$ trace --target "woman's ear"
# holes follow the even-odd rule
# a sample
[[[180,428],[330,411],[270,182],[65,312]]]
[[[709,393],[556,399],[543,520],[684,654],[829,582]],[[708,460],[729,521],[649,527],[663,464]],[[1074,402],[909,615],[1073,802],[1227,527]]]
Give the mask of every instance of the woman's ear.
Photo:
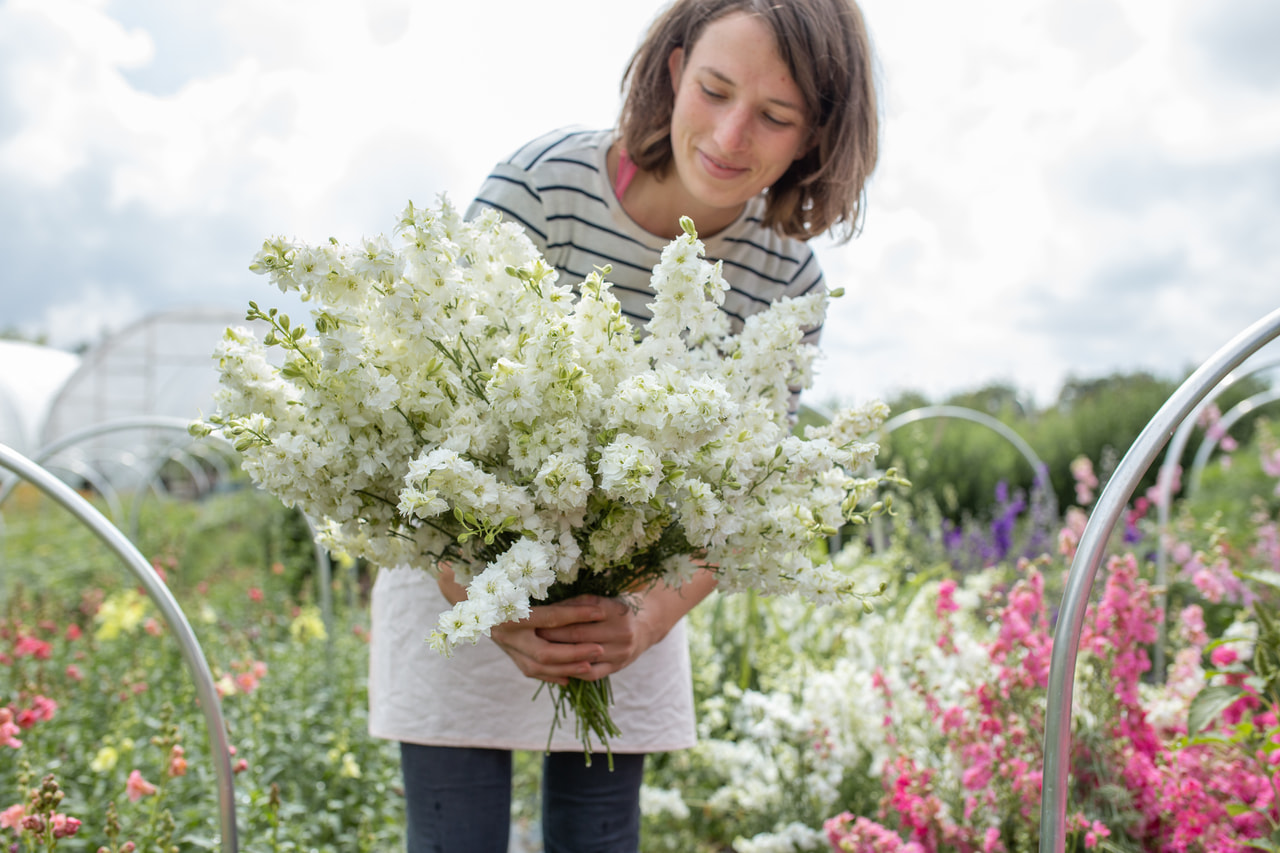
[[[667,64],[670,77],[673,89],[673,94],[678,91],[680,78],[683,66],[684,50],[682,47],[676,47],[670,53]]]

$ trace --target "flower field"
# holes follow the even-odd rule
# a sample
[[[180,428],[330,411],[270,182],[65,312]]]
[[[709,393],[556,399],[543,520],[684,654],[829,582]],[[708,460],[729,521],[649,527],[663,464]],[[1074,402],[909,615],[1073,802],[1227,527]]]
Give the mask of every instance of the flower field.
[[[1106,472],[1083,459],[1076,467],[1077,503],[1059,519],[1038,516],[1034,496],[1003,494],[989,518],[945,520],[926,495],[899,500],[879,551],[855,537],[841,551],[841,560],[871,566],[887,589],[869,608],[744,595],[713,596],[690,615],[701,743],[694,750],[651,757],[643,800],[648,851],[1031,851],[1038,847],[1041,745],[1053,615],[1083,520]],[[1176,504],[1165,544],[1172,569],[1165,591],[1153,585],[1158,534],[1149,496],[1136,497],[1098,582],[1082,645],[1075,696],[1069,850],[1223,851],[1279,848],[1280,626],[1275,605],[1280,577],[1280,429],[1260,423],[1251,442],[1233,451],[1230,468],[1212,467],[1194,499]],[[30,490],[18,490],[0,509],[0,840],[18,850],[217,850],[216,784],[201,715],[176,643],[125,570],[84,530]],[[367,573],[360,564],[337,561],[329,626],[320,611],[306,526],[271,500],[244,486],[194,501],[144,501],[136,542],[162,574],[193,625],[218,683],[235,758],[240,848],[247,851],[391,851],[403,849],[398,752],[366,734]],[[516,834],[536,837],[536,755],[517,760]],[[1166,674],[1151,672],[1161,606],[1167,602]]]

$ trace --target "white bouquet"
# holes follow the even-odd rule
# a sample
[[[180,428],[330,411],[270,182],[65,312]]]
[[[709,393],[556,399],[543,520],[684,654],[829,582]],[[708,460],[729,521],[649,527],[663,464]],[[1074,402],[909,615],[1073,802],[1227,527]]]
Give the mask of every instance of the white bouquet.
[[[726,287],[719,265],[706,262],[691,221],[665,251],[651,278],[655,299],[643,339],[622,315],[602,269],[582,283],[576,299],[519,228],[492,211],[467,222],[443,199],[437,209],[406,208],[392,240],[382,236],[351,246],[268,239],[250,268],[311,303],[312,331],[252,302],[248,316],[271,325],[262,341],[245,328],[229,328],[216,354],[222,374],[216,413],[192,429],[223,434],[243,453],[243,467],[259,485],[311,518],[324,545],[381,566],[414,565],[430,571],[447,562],[467,586],[467,599],[443,615],[428,640],[440,653],[485,635],[497,624],[526,617],[532,605],[586,593],[617,596],[687,579],[697,561],[718,573],[720,590],[801,594],[818,602],[861,593],[812,547],[859,513],[880,479],[851,477],[878,449],[863,440],[888,414],[882,403],[843,413],[802,438],[791,434],[789,388],[807,386],[816,349],[801,343],[803,330],[822,321],[827,294],[780,300],[733,334],[720,307]],[[618,732],[608,715],[608,680],[558,688],[556,722],[568,702],[585,748]],[[267,358],[272,346],[284,351],[279,367]]]

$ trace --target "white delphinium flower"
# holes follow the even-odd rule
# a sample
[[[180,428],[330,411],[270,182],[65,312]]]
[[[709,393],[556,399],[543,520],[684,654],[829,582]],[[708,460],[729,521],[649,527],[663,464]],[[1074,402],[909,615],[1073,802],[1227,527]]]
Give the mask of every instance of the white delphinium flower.
[[[283,292],[300,289],[298,276],[310,274],[310,265],[304,261],[300,266],[295,263],[300,245],[281,236],[276,236],[266,240],[261,250],[256,253],[249,267],[251,271],[268,276],[269,280]]]
[[[661,530],[649,523],[659,516],[650,505],[632,506],[619,504],[612,507],[597,523],[587,539],[582,556],[587,566],[596,572],[620,561],[654,543],[661,534]]]
[[[652,373],[647,372],[626,378],[617,385],[610,399],[608,425],[617,429],[626,427],[651,439],[656,438],[667,424],[668,415],[667,406],[668,391]]]
[[[543,597],[552,583],[556,580],[556,567],[558,560],[558,547],[521,538],[504,555],[504,566],[507,577],[520,589],[528,595],[539,598]]]
[[[1201,664],[1202,650],[1196,646],[1185,646],[1178,649],[1170,666],[1168,676],[1163,684],[1139,683],[1139,690],[1143,707],[1151,724],[1160,732],[1186,732],[1190,704],[1207,683],[1205,671]]]
[[[411,486],[407,486],[400,491],[397,509],[401,515],[407,518],[415,517],[421,519],[432,518],[445,512],[450,508],[450,504],[441,496],[438,490],[432,489],[425,490]]]
[[[537,389],[534,372],[523,364],[502,356],[494,363],[491,377],[486,387],[490,410],[508,423],[530,423],[537,419],[542,409],[542,398]]]
[[[340,325],[322,339],[321,347],[323,354],[322,366],[326,371],[343,372],[356,370],[364,364],[364,354],[365,336],[357,324],[349,322]]]
[[[1236,651],[1238,660],[1249,660],[1253,658],[1259,630],[1257,622],[1237,619],[1222,632],[1222,644]]]
[[[828,849],[829,845],[825,834],[820,828],[816,829],[797,822],[792,822],[772,832],[760,833],[750,838],[736,838],[732,843],[733,853],[795,853]]]
[[[678,790],[657,788],[649,785],[642,785],[640,791],[640,812],[647,817],[657,817],[668,816],[677,820],[684,820],[690,817],[690,810]]]
[[[356,276],[386,284],[393,282],[403,274],[405,263],[403,258],[396,253],[385,235],[379,235],[373,238],[362,239],[361,245],[352,251],[350,259],[351,270]]]
[[[607,496],[631,504],[643,504],[653,497],[664,476],[660,456],[648,439],[622,431],[611,442],[601,449],[597,469],[599,489]]]
[[[667,402],[669,421],[676,425],[678,432],[688,436],[694,444],[704,444],[723,431],[724,425],[737,414],[738,406],[722,384],[711,377],[682,374],[680,378],[680,393],[670,395]]]
[[[718,529],[717,524],[722,512],[722,505],[711,485],[695,477],[682,477],[675,486],[674,493],[677,504],[677,511],[685,534],[690,544],[699,547],[706,547],[718,541],[722,542],[724,533],[717,537]]]
[[[654,315],[646,326],[658,351],[667,347],[665,341],[678,338],[687,331],[697,341],[715,321],[729,285],[723,279],[721,263],[710,265],[702,259],[703,245],[697,237],[691,221],[685,217],[681,222],[684,233],[664,248],[660,261],[653,269],[652,285],[658,297],[649,306]]]
[[[580,520],[585,511],[593,484],[590,473],[581,458],[574,454],[564,453],[554,453],[546,459],[534,479],[537,500],[542,504]]]

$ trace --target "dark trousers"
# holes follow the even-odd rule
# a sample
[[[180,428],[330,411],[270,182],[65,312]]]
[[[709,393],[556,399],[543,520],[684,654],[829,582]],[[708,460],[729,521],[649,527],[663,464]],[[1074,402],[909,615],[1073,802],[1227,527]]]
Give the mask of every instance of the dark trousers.
[[[506,853],[510,832],[512,754],[505,750],[440,747],[401,743],[401,756],[407,806],[407,853]],[[639,792],[643,774],[643,754],[614,754],[612,773],[605,755],[595,755],[589,768],[580,752],[548,753],[544,758],[542,786],[542,825],[545,853],[638,853],[640,826]]]

